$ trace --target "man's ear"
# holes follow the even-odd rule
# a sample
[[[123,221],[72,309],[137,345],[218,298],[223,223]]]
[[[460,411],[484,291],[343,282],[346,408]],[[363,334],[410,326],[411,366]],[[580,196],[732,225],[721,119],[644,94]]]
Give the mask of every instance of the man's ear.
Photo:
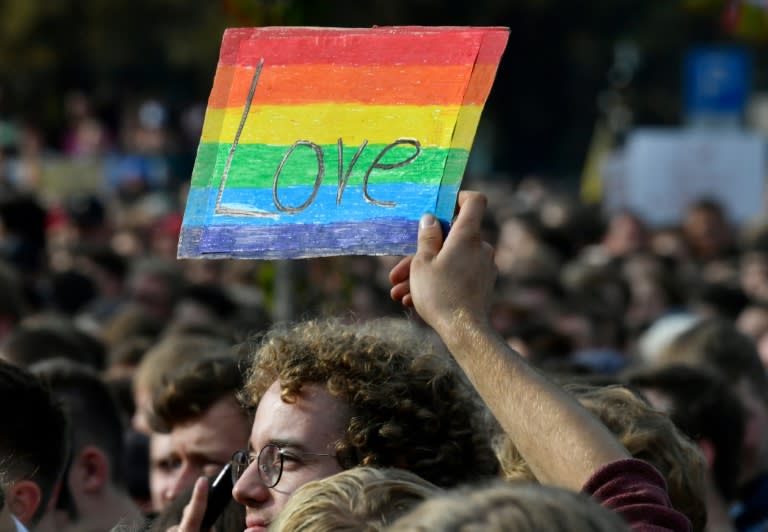
[[[31,480],[20,480],[11,484],[6,493],[6,504],[13,515],[27,527],[31,526],[34,517],[42,501],[42,492],[38,484]]]
[[[110,474],[110,467],[108,458],[103,451],[96,447],[92,446],[85,446],[74,458],[72,462],[69,477],[70,486],[73,491],[91,495],[101,492],[109,482]]]

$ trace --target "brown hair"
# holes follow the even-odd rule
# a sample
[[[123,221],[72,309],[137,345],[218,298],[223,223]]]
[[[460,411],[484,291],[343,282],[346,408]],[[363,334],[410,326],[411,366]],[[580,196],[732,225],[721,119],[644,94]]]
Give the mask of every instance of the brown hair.
[[[208,356],[225,355],[229,352],[229,347],[225,341],[201,335],[182,334],[167,337],[155,345],[146,352],[134,374],[134,390],[141,389],[149,391],[153,396],[163,385],[163,380],[167,374],[187,362],[200,359]]]
[[[447,354],[412,327],[406,328],[387,321],[373,322],[363,326],[343,323],[339,320],[309,321],[292,326],[272,328],[257,347],[242,398],[249,406],[255,406],[272,383],[279,380],[283,401],[292,402],[300,394],[303,386],[312,383],[321,385],[333,396],[341,399],[350,407],[351,415],[342,437],[335,447],[341,468],[363,465],[406,468],[439,486],[449,486],[496,474],[499,466],[493,454],[488,431],[481,421],[479,402],[467,380]]]
[[[764,401],[768,401],[768,377],[758,355],[756,346],[753,340],[741,332],[731,323],[722,319],[710,319],[698,323],[675,338],[659,355],[657,360],[659,365],[678,363],[697,366],[704,365],[715,370],[726,378],[729,383],[735,386],[743,379],[747,380],[753,389]]]
[[[209,357],[187,363],[167,375],[162,386],[153,398],[153,414],[150,418],[150,426],[157,432],[168,433],[176,426],[193,420],[201,416],[215,403],[221,399],[231,397],[233,401],[244,382],[244,377],[237,360],[231,357]]]

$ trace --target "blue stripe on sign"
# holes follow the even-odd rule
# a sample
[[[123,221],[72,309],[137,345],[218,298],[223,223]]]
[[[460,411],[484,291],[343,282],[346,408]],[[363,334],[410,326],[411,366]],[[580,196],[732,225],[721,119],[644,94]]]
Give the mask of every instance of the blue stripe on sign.
[[[365,202],[361,186],[348,186],[344,191],[340,206],[336,205],[337,185],[322,185],[311,205],[297,213],[280,212],[274,205],[271,189],[225,189],[221,203],[223,207],[260,211],[272,214],[277,217],[266,217],[219,215],[212,215],[208,212],[215,204],[217,189],[207,188],[194,188],[190,190],[184,221],[185,227],[204,226],[275,226],[299,224],[327,224],[357,222],[374,219],[395,218],[406,220],[418,220],[424,212],[435,212],[435,203],[440,187],[436,185],[412,184],[370,184],[368,190],[370,196],[376,200],[396,203],[395,207],[385,207]],[[312,187],[282,187],[278,192],[278,200],[286,207],[299,207],[311,196]],[[451,212],[440,212],[434,213],[443,221],[449,221],[453,214],[451,206],[442,209]],[[453,189],[454,197],[458,190],[458,186],[446,187],[442,189]],[[441,190],[441,194],[450,194],[451,190]]]

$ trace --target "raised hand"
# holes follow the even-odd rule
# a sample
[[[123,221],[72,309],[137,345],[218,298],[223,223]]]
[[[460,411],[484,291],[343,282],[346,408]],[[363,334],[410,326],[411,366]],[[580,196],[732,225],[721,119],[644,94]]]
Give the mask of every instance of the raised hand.
[[[423,216],[420,222],[416,255],[402,259],[390,272],[390,280],[393,284],[391,291],[392,298],[408,306],[414,306],[421,317],[441,335],[449,333],[456,325],[470,320],[477,325],[487,323],[493,288],[497,273],[493,255],[493,247],[481,238],[481,224],[487,200],[481,193],[464,191],[459,194],[458,202],[459,210],[450,232],[444,240],[441,228],[435,217],[429,214]]]

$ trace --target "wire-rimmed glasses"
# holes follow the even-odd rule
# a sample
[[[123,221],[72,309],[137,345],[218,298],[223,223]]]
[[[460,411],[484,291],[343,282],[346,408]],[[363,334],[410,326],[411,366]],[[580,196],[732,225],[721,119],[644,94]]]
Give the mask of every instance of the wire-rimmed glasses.
[[[337,455],[326,453],[315,453],[286,450],[275,444],[267,444],[257,453],[244,450],[236,451],[233,455],[231,461],[232,466],[231,470],[233,485],[236,483],[250,465],[256,462],[257,466],[257,471],[262,482],[267,488],[271,488],[277,485],[282,476],[284,462],[287,456],[290,459],[294,457],[309,456],[323,456],[334,457]]]

